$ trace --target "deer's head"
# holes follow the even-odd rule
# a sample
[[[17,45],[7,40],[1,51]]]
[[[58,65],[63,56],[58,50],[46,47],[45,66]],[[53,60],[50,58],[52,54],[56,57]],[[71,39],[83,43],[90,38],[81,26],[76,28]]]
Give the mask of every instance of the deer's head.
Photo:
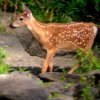
[[[33,18],[32,13],[28,7],[26,7],[23,3],[23,13],[19,14],[17,17],[14,21],[14,22],[9,25],[11,28],[14,28],[26,26],[28,21],[30,21],[31,18]]]

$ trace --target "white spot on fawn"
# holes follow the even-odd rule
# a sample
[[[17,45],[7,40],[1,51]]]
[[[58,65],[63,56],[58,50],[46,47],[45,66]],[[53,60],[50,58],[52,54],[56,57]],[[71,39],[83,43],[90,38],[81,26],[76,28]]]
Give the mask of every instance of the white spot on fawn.
[[[49,35],[49,32],[47,30],[46,34]]]

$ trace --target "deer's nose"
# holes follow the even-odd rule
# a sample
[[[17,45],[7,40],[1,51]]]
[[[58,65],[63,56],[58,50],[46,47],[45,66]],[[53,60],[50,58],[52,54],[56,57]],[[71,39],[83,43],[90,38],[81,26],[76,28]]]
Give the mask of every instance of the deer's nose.
[[[13,26],[12,23],[8,26],[11,28],[17,28]]]

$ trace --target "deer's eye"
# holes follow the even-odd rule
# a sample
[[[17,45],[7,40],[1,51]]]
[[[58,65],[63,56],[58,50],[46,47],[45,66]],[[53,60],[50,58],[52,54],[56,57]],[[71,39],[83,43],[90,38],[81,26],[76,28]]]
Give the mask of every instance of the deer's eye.
[[[19,18],[19,21],[22,21],[23,19],[24,18]]]

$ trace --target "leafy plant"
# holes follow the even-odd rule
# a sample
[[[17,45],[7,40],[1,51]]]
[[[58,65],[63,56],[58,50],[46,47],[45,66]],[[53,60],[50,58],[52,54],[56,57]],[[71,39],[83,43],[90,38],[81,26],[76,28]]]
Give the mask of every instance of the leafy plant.
[[[8,2],[7,7],[7,11],[14,12],[16,13],[17,9],[19,13],[21,10],[22,12],[22,7],[21,3],[24,2],[32,11],[34,16],[39,20],[46,22],[71,22],[72,20],[77,21],[81,21],[79,20],[86,21],[96,21],[96,22],[100,21],[99,17],[100,7],[100,0],[27,0],[29,1],[25,0],[5,0],[6,1]],[[1,9],[4,10],[3,8],[4,2],[3,2],[4,0],[0,0]],[[17,3],[15,2],[17,1]]]
[[[100,70],[100,64],[99,59],[98,59],[94,56],[92,51],[88,52],[88,54],[84,54],[82,50],[78,50],[77,53],[77,55],[76,55],[78,58],[79,59],[80,67],[81,68],[77,69],[77,73],[84,73],[89,72],[93,70]]]
[[[0,64],[3,63],[4,59],[6,56],[5,57],[5,53],[4,49],[0,48]]]
[[[55,91],[56,92],[52,92],[49,96],[49,99],[60,97],[62,95],[60,93]]]
[[[12,70],[9,65],[5,64],[1,64],[0,67],[0,74],[6,74],[11,72],[9,71],[13,71]]]
[[[27,68],[23,67],[19,67],[19,71],[22,72],[26,72],[27,71],[28,73]]]
[[[73,86],[75,84],[73,83],[67,83],[64,88],[67,89]]]
[[[94,100],[93,96],[91,92],[91,86],[87,85],[83,90],[81,95],[83,99],[84,100]]]
[[[10,66],[4,63],[4,60],[6,56],[6,53],[4,49],[0,48],[0,74],[4,74],[9,73],[12,69]]]

